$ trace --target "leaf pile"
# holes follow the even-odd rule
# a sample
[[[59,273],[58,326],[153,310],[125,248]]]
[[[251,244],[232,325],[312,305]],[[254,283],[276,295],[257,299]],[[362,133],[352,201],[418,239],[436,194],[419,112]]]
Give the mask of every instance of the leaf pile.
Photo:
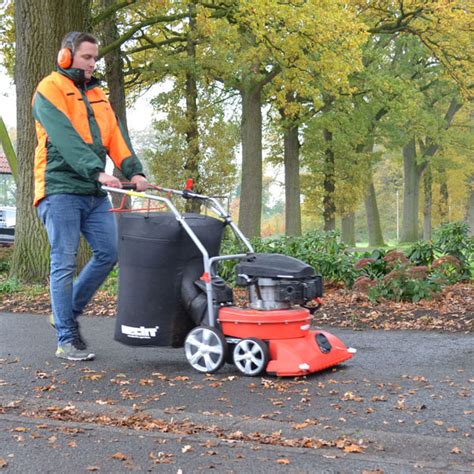
[[[365,328],[391,330],[409,329],[414,330],[435,330],[472,332],[474,328],[474,284],[463,282],[445,288],[436,300],[422,300],[416,303],[384,300],[379,303],[371,302],[365,294],[341,288],[333,288],[328,290],[324,297],[324,303],[321,309],[315,313],[314,320],[317,325],[326,325],[359,329]]]

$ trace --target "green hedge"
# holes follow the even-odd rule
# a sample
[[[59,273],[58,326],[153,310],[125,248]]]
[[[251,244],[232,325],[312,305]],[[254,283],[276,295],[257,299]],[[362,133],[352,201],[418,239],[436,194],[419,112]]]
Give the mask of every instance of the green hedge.
[[[430,298],[446,285],[470,279],[474,253],[474,238],[468,236],[468,226],[461,221],[440,226],[433,241],[420,241],[415,243],[405,251],[378,249],[362,253],[350,251],[348,247],[342,243],[338,232],[311,231],[300,237],[285,237],[266,239],[255,238],[250,242],[257,253],[280,253],[297,258],[313,266],[318,273],[322,274],[326,282],[342,283],[348,287],[367,292],[370,298],[374,300],[385,298],[401,301],[417,301],[424,298]],[[237,245],[235,239],[225,238],[221,250],[221,254],[233,254],[245,252],[242,246]],[[233,285],[235,261],[226,261],[221,264],[219,274]]]

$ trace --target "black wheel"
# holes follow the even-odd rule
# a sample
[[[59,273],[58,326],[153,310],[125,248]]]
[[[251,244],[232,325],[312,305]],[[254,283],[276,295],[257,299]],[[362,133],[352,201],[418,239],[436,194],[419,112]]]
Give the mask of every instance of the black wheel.
[[[224,365],[227,351],[227,344],[225,338],[219,330],[214,328],[203,326],[198,326],[189,332],[185,340],[185,351],[186,357],[191,366],[196,370],[203,373],[212,373],[217,371]]]
[[[243,339],[238,343],[236,345],[233,352],[233,357],[234,363],[239,371],[248,376],[256,376],[261,374],[264,372],[269,361],[269,352],[267,344],[256,338],[250,338],[246,339]]]

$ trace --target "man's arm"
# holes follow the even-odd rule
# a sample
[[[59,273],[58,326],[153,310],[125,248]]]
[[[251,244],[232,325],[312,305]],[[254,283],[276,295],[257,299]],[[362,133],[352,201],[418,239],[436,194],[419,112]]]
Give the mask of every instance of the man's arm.
[[[112,131],[110,142],[108,145],[108,152],[115,164],[129,180],[137,185],[137,190],[141,191],[145,190],[148,184],[144,174],[142,165],[136,156],[127,134],[120,121],[111,111]]]

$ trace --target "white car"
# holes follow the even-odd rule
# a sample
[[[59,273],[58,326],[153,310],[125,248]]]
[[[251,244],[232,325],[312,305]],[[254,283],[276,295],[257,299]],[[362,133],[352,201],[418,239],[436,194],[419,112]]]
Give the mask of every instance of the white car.
[[[0,207],[0,243],[11,243],[14,241],[14,237],[16,221],[16,207]]]

